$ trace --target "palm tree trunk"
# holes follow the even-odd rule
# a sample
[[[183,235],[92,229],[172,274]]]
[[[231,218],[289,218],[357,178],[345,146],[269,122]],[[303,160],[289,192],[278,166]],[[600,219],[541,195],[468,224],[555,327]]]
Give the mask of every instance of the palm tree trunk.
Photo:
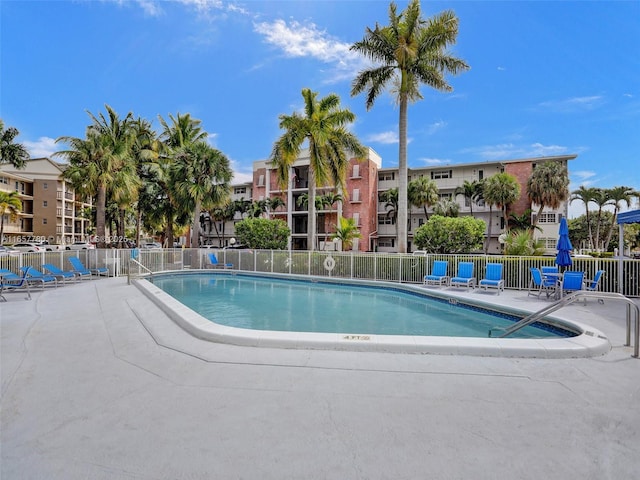
[[[407,253],[407,225],[408,215],[407,210],[408,206],[407,187],[407,121],[408,102],[406,94],[400,94],[399,122],[399,163],[398,196],[398,223],[397,227],[398,233],[398,253]]]
[[[98,186],[96,197],[96,224],[97,246],[99,248],[105,248],[106,230],[106,185],[102,184]]]
[[[489,208],[489,221],[488,225],[487,238],[485,243],[484,252],[485,256],[488,252],[492,231],[492,206],[490,203]]]
[[[200,226],[200,220],[201,206],[200,201],[198,198],[195,203],[194,214],[192,225],[191,238],[191,248],[199,248]],[[173,246],[171,244],[170,248]]]
[[[618,208],[616,205],[612,219],[611,225],[610,225],[606,239],[604,247],[604,252],[608,251],[608,249],[612,236],[613,231],[616,225],[618,212]],[[621,252],[620,248],[619,247],[619,252]]]
[[[308,242],[307,249],[311,251],[315,251],[316,218],[315,198],[316,192],[316,184],[315,173],[313,169],[309,167],[308,206]]]
[[[593,243],[594,245],[593,239],[593,235],[588,205],[586,205],[586,213],[585,213],[587,224],[588,229],[589,245],[590,250],[594,250]]]

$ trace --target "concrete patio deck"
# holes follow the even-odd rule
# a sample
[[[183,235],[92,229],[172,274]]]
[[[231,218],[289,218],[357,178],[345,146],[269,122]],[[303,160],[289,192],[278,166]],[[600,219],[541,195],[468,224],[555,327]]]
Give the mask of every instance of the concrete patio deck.
[[[186,334],[124,278],[108,278],[38,292],[28,302],[18,293],[7,294],[8,302],[0,304],[1,370],[0,478],[5,479],[457,479],[613,479],[635,478],[640,470],[640,360],[631,357],[632,348],[623,346],[625,333],[624,302],[573,304],[557,313],[600,329],[612,341],[612,351],[604,356],[582,359],[533,359],[253,348],[203,342]],[[493,301],[538,310],[545,302],[510,290],[501,295],[456,292],[460,295],[491,295]]]

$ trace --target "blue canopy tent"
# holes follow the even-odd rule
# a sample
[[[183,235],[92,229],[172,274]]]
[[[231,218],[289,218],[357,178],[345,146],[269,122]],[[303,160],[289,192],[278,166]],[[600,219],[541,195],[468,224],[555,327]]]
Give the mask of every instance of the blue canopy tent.
[[[618,293],[624,294],[623,282],[624,276],[623,268],[624,262],[623,263],[624,249],[624,233],[623,228],[624,224],[640,223],[640,210],[633,210],[617,214],[617,222],[619,226],[619,238],[618,259],[619,263],[618,268]]]

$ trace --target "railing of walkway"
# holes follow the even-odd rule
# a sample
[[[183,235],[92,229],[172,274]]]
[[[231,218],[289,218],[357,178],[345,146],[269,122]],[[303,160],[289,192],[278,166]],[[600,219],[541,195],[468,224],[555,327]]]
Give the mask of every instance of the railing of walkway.
[[[71,268],[66,258],[77,255],[89,268],[107,266],[112,276],[127,276],[129,268],[129,259],[133,258],[152,272],[172,270],[205,268],[207,262],[206,253],[214,252],[222,263],[232,263],[236,270],[366,279],[408,283],[421,283],[424,276],[429,273],[435,260],[449,260],[449,275],[454,275],[457,265],[461,260],[474,262],[474,271],[477,281],[483,277],[487,263],[502,263],[505,287],[511,289],[527,289],[530,281],[529,267],[554,266],[554,257],[531,256],[442,255],[438,254],[410,255],[375,253],[287,251],[257,250],[167,249],[107,249],[99,250],[41,252],[0,257],[0,267],[18,271],[20,267],[30,265],[37,268],[46,263],[52,263],[65,270]],[[604,270],[605,274],[600,285],[600,290],[606,292],[618,292],[630,297],[640,297],[640,260],[623,259],[622,291],[618,291],[618,259],[576,258],[570,270],[585,271],[585,278],[593,278],[597,270]]]

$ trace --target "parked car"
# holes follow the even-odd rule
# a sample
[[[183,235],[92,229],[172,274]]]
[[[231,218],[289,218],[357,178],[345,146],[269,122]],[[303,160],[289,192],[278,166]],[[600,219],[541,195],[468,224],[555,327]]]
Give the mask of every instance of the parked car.
[[[155,242],[152,242],[148,243],[143,243],[141,247],[143,249],[161,249],[162,247],[160,243]]]
[[[12,246],[13,249],[18,250],[21,252],[35,252],[43,251],[47,250],[42,246],[41,247],[38,243],[34,243],[24,242],[22,243],[17,243]]]
[[[19,255],[20,251],[16,249],[2,245],[0,245],[0,256],[15,255]]]
[[[79,242],[75,242],[65,246],[66,250],[82,250],[95,249],[95,245],[91,243],[87,242],[83,242],[81,241]]]
[[[52,244],[47,241],[45,241],[38,244],[39,246],[44,247],[46,251],[50,251],[63,250],[63,246],[62,245]]]

